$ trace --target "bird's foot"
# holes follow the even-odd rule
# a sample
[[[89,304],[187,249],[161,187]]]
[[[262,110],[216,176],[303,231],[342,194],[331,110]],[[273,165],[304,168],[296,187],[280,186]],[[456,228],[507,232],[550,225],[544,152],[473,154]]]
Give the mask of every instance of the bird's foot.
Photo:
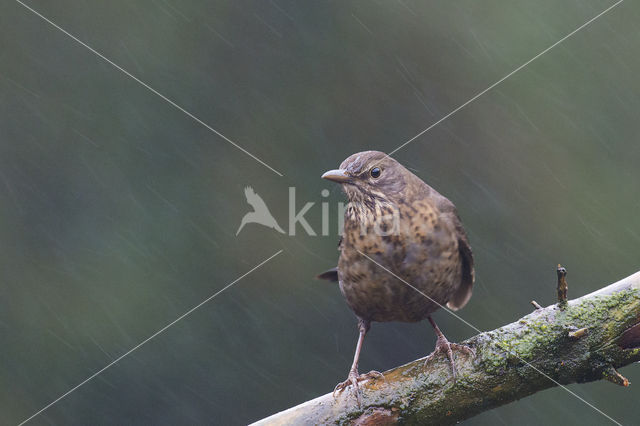
[[[475,351],[471,348],[467,346],[449,342],[443,335],[440,337],[438,337],[434,351],[429,355],[425,358],[424,367],[432,359],[439,354],[442,353],[446,354],[449,361],[452,369],[452,374],[454,384],[455,382],[457,373],[455,361],[453,355],[453,350],[457,350],[473,357],[475,357]]]
[[[365,374],[358,374],[358,370],[351,370],[346,380],[342,382],[337,384],[333,392],[333,396],[335,399],[336,394],[341,392],[347,388],[351,385],[353,385],[353,390],[355,391],[357,402],[359,407],[361,406],[362,398],[362,393],[358,384],[360,382],[368,380],[375,378],[381,378],[385,381],[384,375],[377,371],[373,370]]]

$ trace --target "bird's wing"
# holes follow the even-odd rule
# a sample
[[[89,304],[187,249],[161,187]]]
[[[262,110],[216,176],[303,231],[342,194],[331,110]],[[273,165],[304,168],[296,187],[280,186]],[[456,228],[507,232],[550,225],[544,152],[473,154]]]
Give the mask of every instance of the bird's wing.
[[[252,187],[249,186],[245,188],[245,195],[248,203],[253,207],[255,212],[260,212],[269,211],[266,205],[260,196],[254,191]]]
[[[338,272],[337,267],[330,269],[316,276],[317,279],[325,280],[334,282],[338,282]]]
[[[447,304],[448,307],[453,310],[457,310],[465,306],[472,294],[472,291],[475,278],[473,254],[465,233],[463,236],[458,239],[460,256],[462,260],[462,281],[460,286],[450,299]]]
[[[454,204],[443,195],[438,201],[438,206],[441,212],[449,216],[450,221],[454,225],[458,240],[459,251],[462,262],[462,280],[460,286],[452,296],[446,306],[453,310],[457,310],[465,306],[471,297],[475,278],[474,261],[472,250],[465,230],[456,208]]]

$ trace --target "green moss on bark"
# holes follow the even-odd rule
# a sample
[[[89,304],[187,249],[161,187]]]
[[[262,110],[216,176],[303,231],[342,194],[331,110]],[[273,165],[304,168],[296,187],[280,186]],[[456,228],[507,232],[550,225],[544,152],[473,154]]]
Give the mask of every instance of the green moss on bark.
[[[386,380],[376,379],[363,383],[363,406],[359,408],[353,395],[347,390],[334,398],[328,394],[263,420],[260,424],[321,423],[350,424],[356,420],[365,424],[368,418],[407,424],[452,424],[482,412],[556,385],[597,380],[606,377],[615,377],[611,370],[640,360],[640,348],[622,349],[617,343],[623,332],[640,322],[640,273],[629,278],[629,283],[620,282],[598,292],[570,302],[561,308],[557,305],[536,310],[517,321],[495,330],[482,333],[462,343],[473,348],[477,354],[475,358],[455,353],[459,379],[453,384],[449,362],[443,357],[438,357],[425,364],[423,358],[384,373]],[[570,332],[583,328],[587,330],[574,337],[570,336]]]

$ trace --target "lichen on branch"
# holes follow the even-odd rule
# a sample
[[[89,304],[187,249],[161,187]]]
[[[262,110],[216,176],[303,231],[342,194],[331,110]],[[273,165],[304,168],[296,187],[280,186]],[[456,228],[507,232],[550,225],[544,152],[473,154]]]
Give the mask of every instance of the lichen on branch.
[[[385,372],[384,379],[375,379],[362,383],[363,395],[362,406],[358,407],[352,393],[346,391],[334,396],[327,394],[259,421],[259,425],[298,424],[452,424],[480,413],[554,386],[586,382],[604,379],[626,387],[630,383],[616,369],[640,360],[640,272],[616,283],[575,300],[538,309],[518,320],[495,330],[482,333],[461,343],[475,349],[476,357],[455,353],[458,377],[455,383],[451,380],[450,367],[445,357],[436,357],[425,364],[423,358]]]

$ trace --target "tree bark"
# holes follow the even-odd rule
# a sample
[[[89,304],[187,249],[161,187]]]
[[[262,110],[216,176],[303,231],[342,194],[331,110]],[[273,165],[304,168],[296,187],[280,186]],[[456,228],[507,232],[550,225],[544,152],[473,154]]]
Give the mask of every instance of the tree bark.
[[[640,271],[625,279],[577,299],[535,310],[517,321],[497,329],[479,334],[461,343],[475,350],[475,357],[454,351],[458,373],[457,380],[453,383],[449,363],[444,356],[437,356],[426,364],[423,358],[385,372],[384,379],[373,379],[361,383],[363,405],[359,408],[351,388],[333,396],[329,393],[259,421],[254,425],[336,424],[372,425],[404,423],[411,424],[452,424],[488,410],[560,384],[580,383],[604,379],[626,387],[630,383],[615,369],[640,360]]]

